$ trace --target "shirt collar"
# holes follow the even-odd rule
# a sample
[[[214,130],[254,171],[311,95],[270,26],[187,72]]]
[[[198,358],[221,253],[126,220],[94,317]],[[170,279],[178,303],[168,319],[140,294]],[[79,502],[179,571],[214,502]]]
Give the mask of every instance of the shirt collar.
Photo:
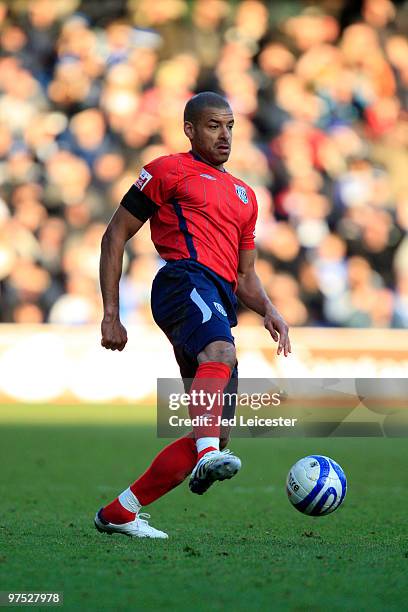
[[[197,153],[190,150],[189,152],[195,160],[205,164],[210,167],[217,171],[224,173],[228,172],[224,169],[220,169],[214,166],[205,160],[198,154]]]

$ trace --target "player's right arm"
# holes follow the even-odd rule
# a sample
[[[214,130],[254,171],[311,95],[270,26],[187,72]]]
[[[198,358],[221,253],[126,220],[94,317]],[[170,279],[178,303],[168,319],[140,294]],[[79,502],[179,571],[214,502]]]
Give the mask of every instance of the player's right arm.
[[[102,239],[100,266],[100,280],[104,309],[104,314],[101,327],[102,335],[101,345],[108,349],[122,351],[127,342],[127,335],[126,330],[120,321],[119,312],[119,283],[121,275],[124,249],[126,242],[139,231],[143,224],[171,197],[177,181],[177,174],[174,161],[171,157],[170,161],[165,157],[158,158],[142,169],[139,178],[124,196],[119,207],[112,218]]]
[[[126,242],[139,231],[145,221],[139,219],[130,213],[124,206],[120,205],[113,216],[103,236],[101,244],[100,271],[100,283],[103,301],[104,314],[101,326],[102,340],[101,345],[107,349],[122,351],[127,342],[127,333],[125,327],[121,324],[119,314],[119,284],[122,268],[124,249]]]

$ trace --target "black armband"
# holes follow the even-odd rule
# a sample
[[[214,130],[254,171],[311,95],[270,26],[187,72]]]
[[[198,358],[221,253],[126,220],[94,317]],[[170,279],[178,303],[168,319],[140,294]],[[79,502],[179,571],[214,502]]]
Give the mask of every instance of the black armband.
[[[150,218],[156,211],[159,207],[134,185],[132,186],[122,199],[120,203],[123,206],[134,216],[143,222]]]

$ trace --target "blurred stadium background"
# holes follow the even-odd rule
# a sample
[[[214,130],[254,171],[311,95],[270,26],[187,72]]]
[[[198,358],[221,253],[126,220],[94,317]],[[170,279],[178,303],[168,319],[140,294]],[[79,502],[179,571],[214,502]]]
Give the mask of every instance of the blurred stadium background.
[[[151,320],[149,300],[151,280],[162,263],[154,252],[147,227],[127,245],[121,291],[121,316],[130,333],[129,348],[120,356],[100,349],[98,330],[101,314],[98,280],[99,244],[107,221],[144,164],[153,158],[189,148],[180,124],[184,105],[193,93],[210,89],[227,95],[237,117],[229,170],[253,186],[261,206],[256,238],[259,250],[258,271],[270,295],[293,329],[294,355],[288,360],[276,360],[272,344],[256,315],[241,310],[237,335],[243,376],[406,376],[408,371],[408,27],[408,3],[385,0],[338,0],[269,2],[260,0],[0,0],[0,323],[0,400],[51,401],[62,399],[93,401],[142,400],[154,392],[156,376],[177,376],[171,349]]]

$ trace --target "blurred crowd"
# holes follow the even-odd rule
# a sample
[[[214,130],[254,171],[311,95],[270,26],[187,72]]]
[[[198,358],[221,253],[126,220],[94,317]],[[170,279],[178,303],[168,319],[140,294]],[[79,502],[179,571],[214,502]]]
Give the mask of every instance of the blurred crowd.
[[[258,272],[271,297],[290,325],[369,327],[408,327],[408,76],[408,3],[374,0],[350,3],[342,0],[269,2],[258,0],[99,0],[11,0],[0,3],[0,322],[94,323],[101,319],[98,271],[100,241],[108,220],[144,164],[160,155],[189,150],[181,127],[184,104],[195,91],[213,90],[226,95],[236,115],[233,150],[227,169],[249,183],[257,194],[260,212],[257,230]],[[150,284],[161,262],[153,249],[147,224],[127,245],[121,284],[122,318],[125,323],[149,320]],[[241,318],[251,320],[251,314],[242,311]]]

